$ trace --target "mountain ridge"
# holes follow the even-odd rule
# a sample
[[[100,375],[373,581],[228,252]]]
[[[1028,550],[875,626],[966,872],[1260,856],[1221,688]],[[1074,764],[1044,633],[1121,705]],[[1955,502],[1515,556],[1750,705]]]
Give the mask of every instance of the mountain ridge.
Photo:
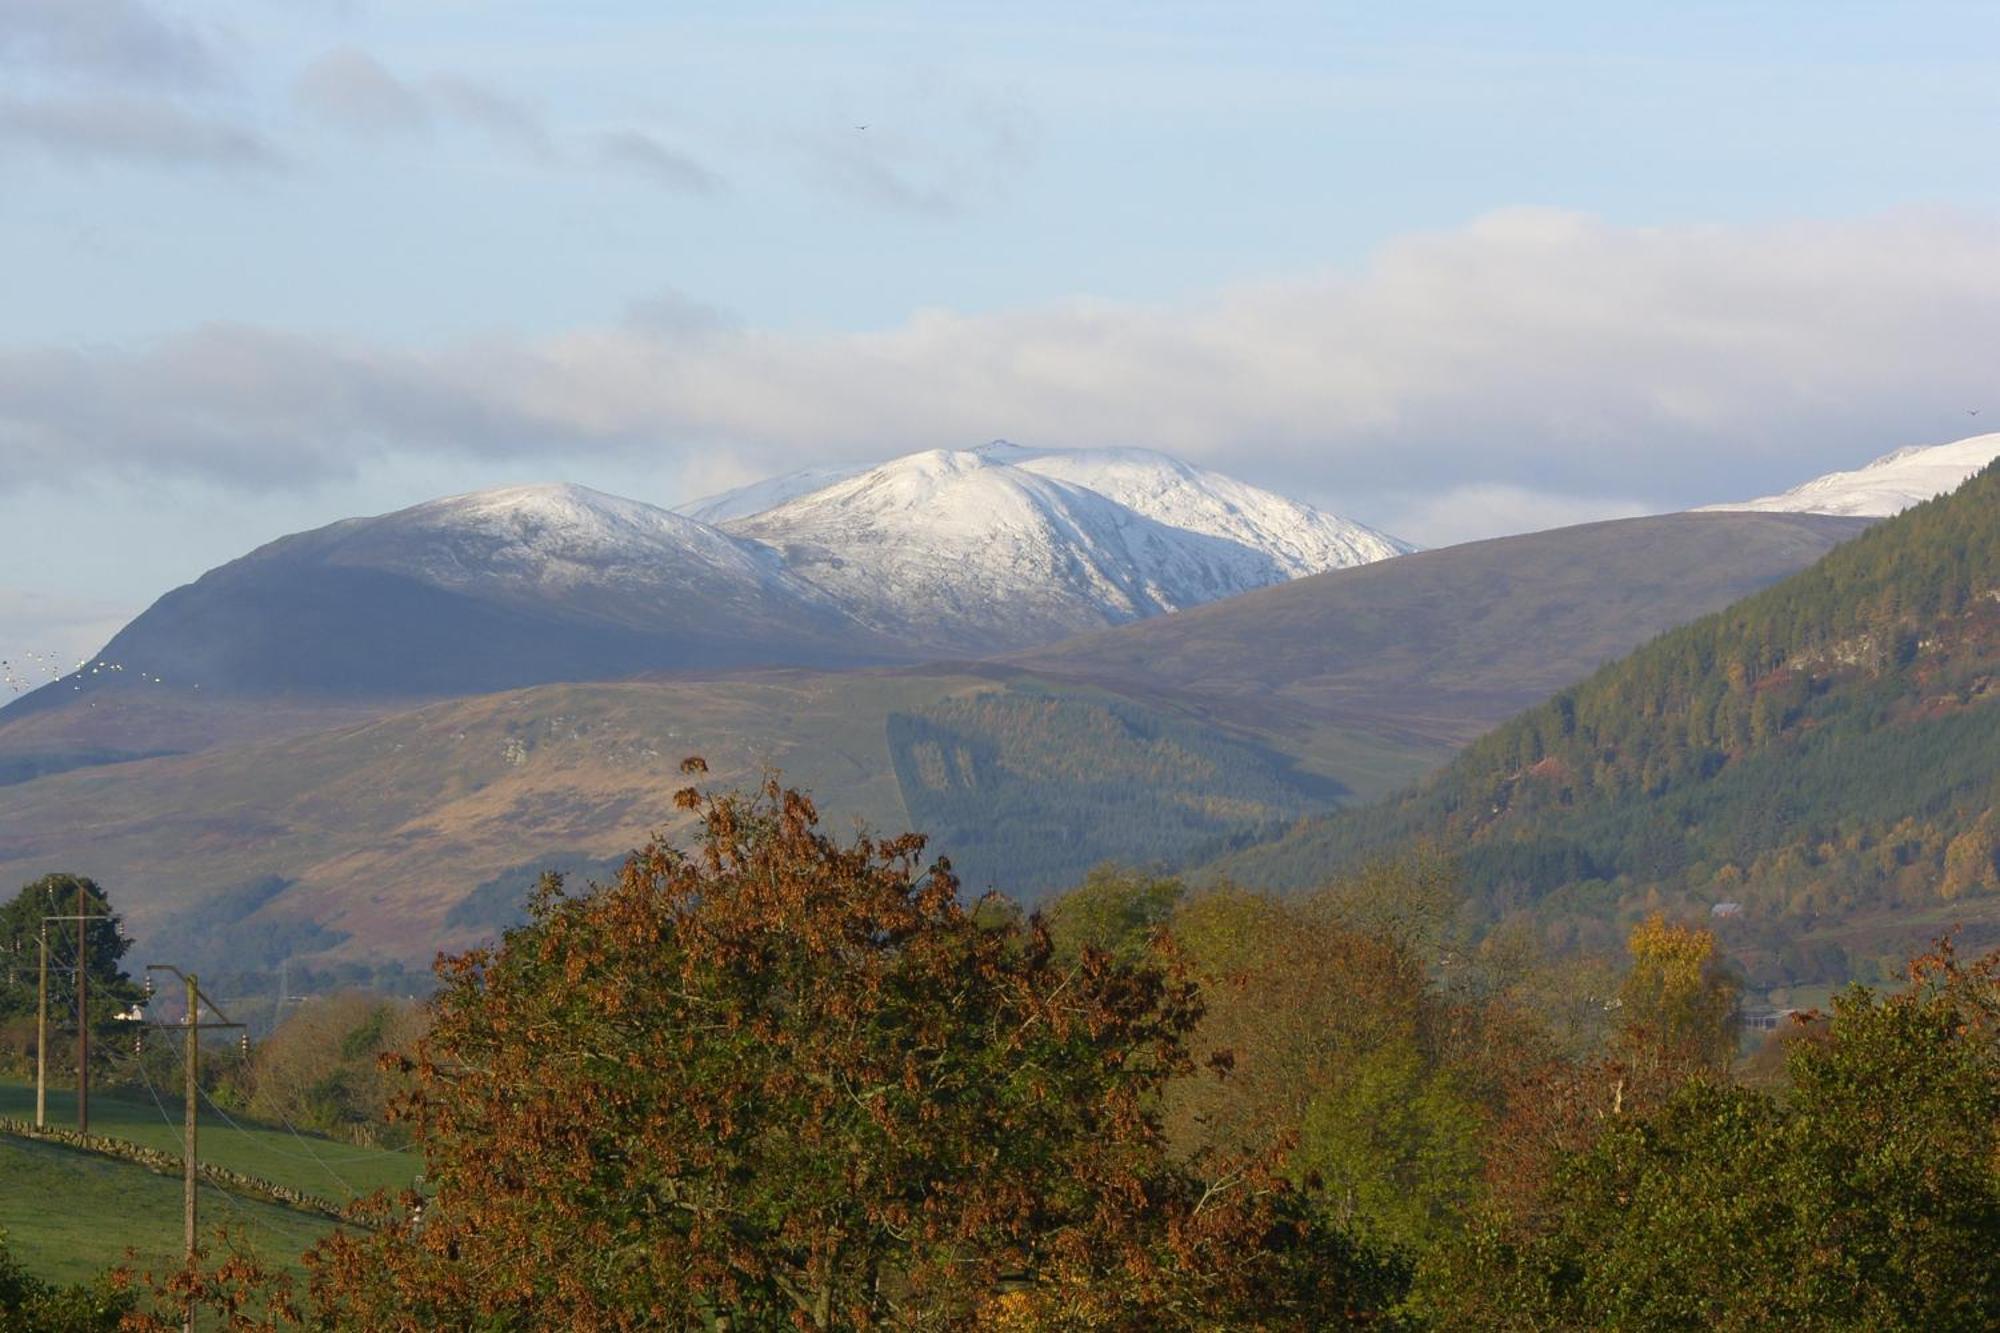
[[[1229,532],[1230,502],[1208,492],[1208,475],[1181,464],[1171,484],[1160,479],[1170,461],[1159,455],[1127,455],[1139,465],[1128,470],[1153,484],[1124,486],[1127,496],[1168,518],[1159,518],[1071,477],[1103,471],[1105,456],[1044,455],[1005,444],[973,450],[935,450],[908,455],[728,525],[727,532],[772,546],[792,570],[830,592],[865,623],[902,640],[944,650],[998,651],[1174,611],[1334,565],[1346,565],[1401,554],[1402,546],[1293,504],[1294,524],[1286,537],[1244,521]],[[1272,513],[1291,503],[1266,495]],[[1232,482],[1246,500],[1261,493]]]
[[[1777,494],[1756,499],[1703,506],[1695,512],[1741,511],[1792,512],[1865,517],[1890,517],[1914,505],[1952,491],[2000,455],[2000,433],[1991,433],[1933,446],[1916,445],[1901,447],[1853,470],[1828,473]]]
[[[1887,979],[1883,966],[1959,923],[2000,939],[2000,463],[1992,463],[1956,490],[1875,525],[1800,574],[1663,636],[1494,729],[1440,771],[1375,806],[1307,820],[1278,840],[1225,857],[1212,872],[1275,889],[1299,888],[1414,839],[1427,839],[1462,858],[1474,913],[1607,948],[1635,915],[1661,908],[1714,921],[1758,988]]]
[[[284,736],[249,736],[243,712],[271,706],[182,695],[165,686],[118,684],[67,718],[101,728],[80,737],[94,746],[143,733],[158,710],[177,728],[211,727],[219,743],[0,786],[0,870],[31,876],[54,862],[126,886],[135,922],[208,921],[242,884],[286,881],[247,924],[276,941],[344,931],[343,957],[394,954],[412,962],[472,935],[434,934],[478,884],[537,869],[552,852],[611,858],[677,818],[669,802],[681,756],[703,753],[718,783],[754,782],[772,766],[808,790],[838,826],[859,817],[883,833],[922,828],[980,890],[990,884],[1024,897],[1072,882],[1103,858],[1202,860],[1347,799],[1365,799],[1405,785],[1467,738],[1544,694],[1550,673],[1565,683],[1665,626],[1795,570],[1867,524],[1853,520],[1755,514],[1636,519],[1449,549],[1302,579],[1219,604],[1078,639],[1081,661],[1051,649],[958,667],[894,666],[831,673],[730,670],[533,687],[460,698],[290,718]],[[0,752],[19,731],[45,753],[61,738],[52,715],[0,722]],[[1593,592],[1588,614],[1555,615],[1582,591]]]
[[[386,514],[345,519],[264,544],[163,595],[95,655],[211,694],[439,696],[566,679],[612,679],[641,672],[749,667],[830,667],[977,655],[1172,610],[1326,566],[1397,554],[1403,545],[1277,496],[1145,450],[1069,455],[996,443],[978,451],[927,451],[823,485],[839,468],[791,474],[693,506],[713,517],[777,497],[781,504],[716,525],[690,515],[566,483],[506,486],[431,500]],[[105,683],[84,672],[0,711],[31,711]],[[1045,472],[1089,473],[1115,467],[1132,505]],[[826,495],[853,496],[857,489],[889,502],[829,514]],[[951,479],[985,473],[960,495]]]

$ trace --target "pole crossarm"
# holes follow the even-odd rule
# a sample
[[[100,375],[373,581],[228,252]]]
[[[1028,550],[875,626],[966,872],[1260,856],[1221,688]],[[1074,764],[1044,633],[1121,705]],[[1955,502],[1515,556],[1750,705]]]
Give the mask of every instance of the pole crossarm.
[[[37,1072],[36,1127],[45,1128],[48,961],[48,922],[76,922],[77,957],[74,968],[77,1015],[77,1125],[79,1132],[87,1132],[89,1104],[87,986],[88,955],[85,922],[109,920],[116,923],[119,918],[109,913],[81,913],[74,914],[49,914],[41,917],[37,1018]],[[78,883],[78,907],[85,905],[83,884]]]
[[[199,1033],[202,1028],[242,1028],[246,1025],[232,1021],[200,989],[197,977],[168,964],[150,964],[146,966],[148,996],[152,990],[151,972],[168,972],[182,981],[186,989],[186,1014],[179,1023],[145,1022],[143,1027],[185,1031],[184,1160],[184,1244],[187,1259],[191,1266],[197,1254],[197,1165]],[[183,1326],[187,1333],[193,1333],[194,1307],[190,1297]],[[205,1002],[219,1021],[203,1022],[200,1015]]]
[[[157,971],[171,973],[188,987],[191,995],[217,1017],[217,1021],[197,1020],[196,1010],[191,1008],[187,1017],[177,1022],[145,1022],[143,1026],[154,1029],[180,1030],[194,1024],[202,1028],[241,1029],[245,1024],[229,1020],[219,1006],[201,990],[195,977],[185,973],[173,965],[161,964],[148,964],[144,970],[149,973]]]

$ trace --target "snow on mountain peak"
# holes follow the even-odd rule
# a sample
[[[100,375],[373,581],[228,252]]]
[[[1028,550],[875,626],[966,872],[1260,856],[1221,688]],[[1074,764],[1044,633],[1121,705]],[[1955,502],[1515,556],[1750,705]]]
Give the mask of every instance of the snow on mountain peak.
[[[1087,487],[1164,524],[1251,546],[1270,555],[1286,578],[1367,563],[1412,551],[1414,546],[1367,527],[1179,459],[1147,449],[1032,450],[1006,444],[1005,461],[1022,469]]]
[[[1746,501],[1703,506],[1701,511],[1749,511],[1809,513],[1862,517],[1886,517],[1952,490],[2000,456],[2000,433],[1992,433],[1934,446],[1904,446],[1855,470],[1829,473],[1779,494]]]
[[[924,450],[848,476],[836,470],[800,473],[698,502],[683,514],[569,483],[510,486],[457,495],[283,539],[261,553],[279,565],[370,570],[489,600],[542,607],[651,631],[689,617],[771,635],[821,633],[870,653],[951,655],[1006,650],[1187,607],[1312,573],[1381,559],[1410,549],[1369,529],[1147,449],[1040,450],[997,441],[976,448]]]
[[[1349,566],[1409,552],[1416,547],[1365,526],[1145,447],[1051,450],[996,439],[969,449],[921,451],[868,470],[857,467],[802,470],[681,506],[679,512],[724,526],[754,518],[796,500],[868,474],[894,468],[896,476],[953,474],[981,466],[1005,466],[1090,489],[1149,518],[1176,527],[1245,544],[1270,554],[1287,578]]]
[[[794,572],[826,589],[870,625],[912,640],[1007,648],[1181,608],[1306,574],[1381,559],[1411,549],[1376,532],[1147,449],[1041,450],[996,441],[974,448],[929,450],[901,457],[727,524],[728,532],[772,546]]]
[[[710,525],[720,525],[768,510],[799,496],[818,490],[866,470],[862,465],[805,468],[676,505],[672,511]]]
[[[377,517],[347,521],[307,536],[327,562],[412,574],[441,587],[548,593],[570,589],[691,588],[719,583],[777,589],[817,602],[824,598],[786,572],[768,550],[671,511],[566,482],[501,487],[438,499]]]

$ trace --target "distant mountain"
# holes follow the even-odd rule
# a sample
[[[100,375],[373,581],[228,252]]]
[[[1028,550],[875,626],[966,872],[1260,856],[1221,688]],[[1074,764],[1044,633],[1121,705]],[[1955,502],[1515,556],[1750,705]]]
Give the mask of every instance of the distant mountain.
[[[1461,854],[1475,905],[1488,921],[1519,917],[1544,937],[1614,948],[1622,924],[1654,907],[1714,920],[1755,987],[1835,984],[1853,976],[1869,981],[1932,936],[1964,924],[1969,948],[2000,939],[2000,464],[1991,464],[1956,491],[1881,523],[1797,576],[1661,638],[1486,735],[1441,772],[1384,804],[1305,822],[1278,841],[1227,857],[1217,872],[1269,887],[1302,886],[1421,837]]]
[[[574,485],[509,487],[443,499],[375,518],[353,519],[278,540],[167,594],[118,634],[99,656],[211,694],[438,695],[501,689],[552,679],[603,677],[666,669],[712,669],[773,662],[882,660],[894,654],[822,592],[790,572],[766,549],[670,512]],[[59,683],[21,702],[62,698],[80,682],[88,693],[108,680]]]
[[[1709,511],[1766,511],[1878,517],[1891,516],[1921,502],[1951,491],[2000,456],[2000,432],[1935,446],[1912,446],[1894,451],[1854,471],[1829,473],[1775,496],[1703,507]]]
[[[1234,542],[1268,554],[1284,576],[1292,578],[1371,563],[1418,549],[1413,545],[1360,524],[1155,451],[1133,448],[1062,450],[1033,449],[996,440],[974,451],[987,460],[1090,489],[1160,523]]]
[[[924,829],[975,890],[994,885],[1025,899],[1075,881],[1095,861],[1196,864],[1330,808],[1404,785],[1486,727],[1654,634],[1804,567],[1866,522],[1810,516],[1745,514],[1626,520],[1454,548],[1333,572],[985,664],[822,673],[737,671],[692,677],[558,685],[410,706],[313,712],[125,686],[67,714],[0,718],[0,756],[19,745],[46,756],[76,726],[88,745],[163,750],[197,725],[211,729],[196,751],[0,784],[0,875],[24,879],[56,863],[118,884],[140,930],[254,931],[262,949],[325,949],[333,931],[343,957],[419,959],[492,925],[506,895],[476,886],[527,882],[548,856],[610,858],[679,818],[669,802],[681,756],[703,753],[719,783],[754,781],[771,765],[813,791],[834,827],[860,817],[879,830]],[[246,711],[271,714],[287,734],[254,740]]]
[[[1002,651],[1182,609],[1306,574],[1388,558],[1411,548],[1374,531],[1150,451],[1033,451],[997,442],[981,449],[914,453],[725,525],[729,533],[765,544],[780,554],[787,568],[823,589],[863,622],[898,641],[952,653]]]
[[[96,740],[24,756],[8,750],[6,724],[24,714],[102,702],[101,692],[153,677],[207,696],[399,700],[476,693],[548,681],[615,679],[639,673],[782,666],[827,667],[982,655],[1171,611],[1318,570],[1382,558],[1409,549],[1389,537],[1150,451],[1040,452],[998,443],[976,451],[920,453],[847,478],[839,469],[797,472],[672,511],[570,485],[518,486],[460,495],[280,539],[165,595],[93,658],[120,669],[74,675],[0,710],[0,780],[69,766],[106,751]],[[181,746],[163,733],[119,747],[128,754]],[[179,738],[244,733],[236,721],[222,728],[181,727]]]
[[[1297,754],[1325,753],[1317,766],[1363,794],[1380,794],[1512,714],[1656,635],[1795,573],[1868,526],[1867,521],[1803,515],[1681,514],[1611,521],[1460,545],[1293,581],[1181,613],[1024,651],[1006,661],[1053,678],[1125,684],[1189,701],[1210,716],[1269,735]],[[1363,759],[1372,744],[1380,762]]]

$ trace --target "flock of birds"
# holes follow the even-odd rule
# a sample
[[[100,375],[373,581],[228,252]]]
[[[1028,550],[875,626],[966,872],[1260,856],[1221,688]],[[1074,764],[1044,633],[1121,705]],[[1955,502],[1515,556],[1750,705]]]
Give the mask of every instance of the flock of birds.
[[[67,679],[75,691],[82,691],[90,676],[123,678],[150,684],[166,684],[165,678],[151,671],[119,662],[83,659],[72,662],[60,654],[31,651],[14,657],[0,658],[0,686],[16,696]]]

